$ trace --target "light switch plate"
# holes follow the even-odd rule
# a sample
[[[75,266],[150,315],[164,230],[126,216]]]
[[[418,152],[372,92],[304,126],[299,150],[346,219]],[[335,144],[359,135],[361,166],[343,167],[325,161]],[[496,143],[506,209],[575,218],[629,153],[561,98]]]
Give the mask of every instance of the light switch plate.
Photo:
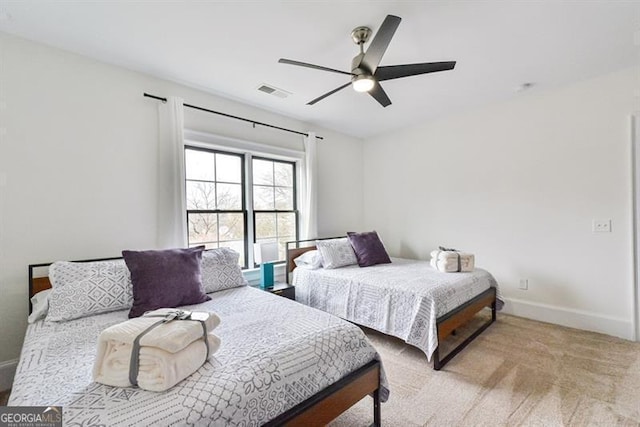
[[[610,219],[602,220],[595,220],[594,218],[593,222],[593,226],[592,231],[595,232],[611,232],[611,221]]]

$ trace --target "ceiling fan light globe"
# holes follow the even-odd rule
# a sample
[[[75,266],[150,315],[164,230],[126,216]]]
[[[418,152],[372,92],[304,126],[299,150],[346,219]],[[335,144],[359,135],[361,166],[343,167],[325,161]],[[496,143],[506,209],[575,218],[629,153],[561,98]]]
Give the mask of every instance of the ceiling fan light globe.
[[[352,82],[353,89],[358,92],[368,92],[373,89],[375,82],[372,76],[361,75],[354,78]]]

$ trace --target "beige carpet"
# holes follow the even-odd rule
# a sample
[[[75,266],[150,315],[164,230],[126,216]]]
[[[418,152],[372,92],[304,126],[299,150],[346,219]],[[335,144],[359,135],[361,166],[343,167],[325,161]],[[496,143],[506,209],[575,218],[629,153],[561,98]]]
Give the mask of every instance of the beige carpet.
[[[605,336],[500,314],[498,320],[441,371],[435,373],[422,352],[396,339],[366,329],[367,335],[381,354],[391,389],[390,401],[382,404],[383,426],[534,426],[640,426],[640,344]],[[332,427],[368,426],[372,421],[372,399],[367,397],[332,423]],[[7,393],[0,393],[0,405],[6,404]],[[464,330],[454,340],[464,339]]]
[[[601,335],[500,314],[498,320],[439,372],[434,371],[422,352],[394,338],[369,330],[364,331],[382,356],[391,392],[390,400],[382,405],[382,426],[587,426],[640,426],[640,344]],[[372,421],[372,400],[368,396],[332,423],[331,427],[346,426],[368,426]]]

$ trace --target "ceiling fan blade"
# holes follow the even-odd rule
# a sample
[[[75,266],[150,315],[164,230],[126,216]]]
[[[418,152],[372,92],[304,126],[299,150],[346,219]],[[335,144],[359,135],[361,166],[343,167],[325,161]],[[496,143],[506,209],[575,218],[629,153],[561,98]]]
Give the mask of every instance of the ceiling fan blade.
[[[383,81],[405,77],[442,71],[452,70],[456,66],[456,61],[421,63],[378,67],[375,74],[375,78],[379,81]]]
[[[307,103],[307,105],[313,105],[318,102],[327,97],[345,88],[350,85],[351,85],[351,82],[350,82],[331,91],[326,93],[319,97]]]
[[[376,81],[373,88],[369,92],[369,94],[373,97],[384,107],[391,105],[391,102],[389,98],[386,93],[378,82]]]
[[[371,74],[374,74],[393,36],[401,21],[401,18],[393,15],[387,15],[370,44],[360,64],[365,66]]]
[[[352,73],[334,69],[317,65],[287,59],[281,58],[278,62],[280,63],[299,66],[320,70],[343,74],[352,76]]]

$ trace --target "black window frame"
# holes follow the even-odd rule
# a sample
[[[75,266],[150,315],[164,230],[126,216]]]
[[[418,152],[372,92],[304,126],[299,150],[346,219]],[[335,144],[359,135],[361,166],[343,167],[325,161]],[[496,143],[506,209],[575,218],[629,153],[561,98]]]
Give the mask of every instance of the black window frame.
[[[256,213],[276,213],[276,240],[278,239],[277,228],[277,213],[293,213],[295,220],[294,240],[298,240],[299,232],[299,212],[298,207],[297,178],[297,162],[292,160],[287,160],[267,157],[258,155],[255,156],[251,155],[251,167],[252,173],[250,185],[251,189],[251,208],[253,219],[253,244],[257,243],[256,217]],[[275,198],[274,201],[274,209],[272,210],[254,209],[255,201],[254,193],[253,189],[255,185],[270,187],[278,187],[275,183],[271,186],[260,184],[254,184],[253,179],[253,160],[258,160],[269,161],[275,163],[284,163],[292,166],[293,192],[293,210],[281,210],[275,209]],[[274,264],[286,264],[286,259],[274,262]],[[260,266],[254,261],[254,268]]]
[[[216,209],[212,210],[208,209],[204,210],[200,209],[186,209],[187,242],[189,247],[215,242],[195,243],[189,242],[189,214],[214,214],[239,213],[243,214],[244,239],[244,262],[243,269],[247,269],[249,260],[248,255],[249,238],[248,229],[248,214],[246,189],[247,177],[245,163],[246,154],[201,147],[189,145],[185,145],[184,149],[185,157],[185,178],[184,182],[185,190],[185,198],[187,193],[187,182],[191,181],[200,182],[212,182],[216,184],[216,205],[217,203],[217,183],[228,184],[239,184],[222,181],[217,181],[217,177],[215,181],[199,180],[195,180],[186,178],[187,174],[186,155],[187,150],[200,151],[216,154],[236,156],[240,158],[241,170],[241,210],[224,210]],[[219,233],[218,231],[218,239],[216,242],[220,247]],[[215,165],[215,171],[217,175],[217,165]],[[213,161],[216,162],[216,156]]]
[[[215,242],[193,243],[189,241],[189,214],[212,214],[241,213],[243,217],[244,237],[244,264],[241,269],[257,268],[253,254],[253,244],[257,243],[256,213],[276,213],[276,229],[277,231],[277,213],[293,213],[295,221],[294,234],[294,240],[297,240],[300,232],[300,212],[298,208],[298,161],[279,158],[273,158],[262,155],[254,155],[250,152],[227,151],[223,149],[203,147],[202,146],[185,144],[184,149],[185,157],[184,162],[185,172],[184,189],[186,198],[188,182],[205,182],[219,184],[239,184],[216,180],[215,176],[213,181],[193,179],[187,179],[187,173],[186,154],[188,150],[199,151],[216,154],[236,156],[240,158],[241,164],[241,210],[199,209],[186,209],[187,242],[189,247],[210,243],[223,244],[219,239]],[[287,210],[275,209],[275,203],[273,210],[254,209],[254,185],[272,187],[280,187],[274,182],[271,186],[253,183],[253,159],[290,165],[292,170],[293,209]],[[252,218],[252,228],[250,231],[248,221],[250,214]],[[287,259],[274,262],[274,264],[285,264]],[[217,203],[217,184],[216,186],[216,205]],[[217,164],[215,168],[217,176]],[[278,236],[276,231],[276,241]]]

